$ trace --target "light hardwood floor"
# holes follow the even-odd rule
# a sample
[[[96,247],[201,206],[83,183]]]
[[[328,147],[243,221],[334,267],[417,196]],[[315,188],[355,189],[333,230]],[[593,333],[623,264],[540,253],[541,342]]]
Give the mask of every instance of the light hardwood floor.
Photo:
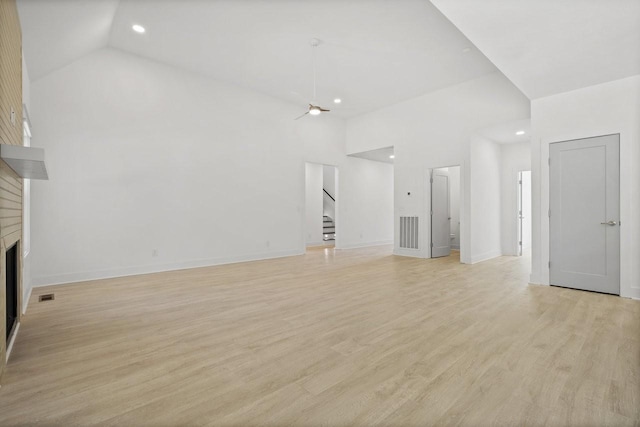
[[[366,425],[404,426],[445,425],[513,425],[640,426],[640,301],[580,291],[526,284],[528,273],[526,258],[504,257],[471,266],[458,264],[457,256],[428,260],[392,256],[390,246],[355,250],[314,249],[304,256],[35,289],[0,388],[0,426],[40,424],[65,426],[95,424],[126,426],[157,425],[301,426]],[[54,302],[37,302],[37,295],[50,292],[57,294]]]

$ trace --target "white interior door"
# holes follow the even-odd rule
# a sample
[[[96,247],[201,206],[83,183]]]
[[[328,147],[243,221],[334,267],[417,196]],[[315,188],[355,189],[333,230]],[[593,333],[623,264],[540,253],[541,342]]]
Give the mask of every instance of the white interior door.
[[[550,284],[555,285],[619,295],[620,267],[619,174],[619,135],[604,136],[556,143],[550,145]]]
[[[520,256],[531,247],[531,233],[532,229],[531,216],[531,171],[521,171],[518,175],[518,252]]]
[[[450,213],[449,186],[449,176],[447,168],[433,169],[431,180],[431,235],[432,257],[441,257],[450,255],[451,251],[450,234],[450,222],[451,218]]]

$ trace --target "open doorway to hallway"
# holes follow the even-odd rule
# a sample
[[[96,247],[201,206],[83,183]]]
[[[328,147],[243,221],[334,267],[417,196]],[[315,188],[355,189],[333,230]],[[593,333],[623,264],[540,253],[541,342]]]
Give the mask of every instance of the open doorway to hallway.
[[[431,187],[431,208],[430,212],[431,222],[431,257],[434,258],[452,255],[452,250],[458,258],[459,256],[460,244],[460,166],[451,166],[449,167],[436,168],[431,171],[430,181]]]
[[[322,246],[334,246],[337,235],[337,193],[338,172],[335,166],[312,163],[305,163],[305,243],[305,247]]]
[[[324,244],[334,244],[336,236],[336,181],[337,169],[333,166],[323,165],[323,229],[322,231]]]

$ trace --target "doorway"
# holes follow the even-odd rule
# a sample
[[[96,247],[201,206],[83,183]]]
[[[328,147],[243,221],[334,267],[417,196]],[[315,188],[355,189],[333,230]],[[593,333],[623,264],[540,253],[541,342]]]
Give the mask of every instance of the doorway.
[[[306,247],[315,246],[334,246],[337,235],[337,192],[338,172],[335,166],[312,163],[305,163],[305,227],[304,234]]]
[[[531,218],[532,214],[531,205],[531,171],[520,171],[518,174],[518,225],[518,255],[522,256],[530,251],[531,246],[532,228],[532,223]]]
[[[431,188],[431,208],[430,212],[431,222],[431,258],[444,257],[451,255],[452,250],[456,251],[456,255],[460,248],[460,166],[452,166],[450,167],[434,168],[431,172],[430,180]]]
[[[550,239],[550,284],[566,287],[619,295],[620,291],[620,175],[619,134],[554,143],[550,144],[550,207],[549,211]]]

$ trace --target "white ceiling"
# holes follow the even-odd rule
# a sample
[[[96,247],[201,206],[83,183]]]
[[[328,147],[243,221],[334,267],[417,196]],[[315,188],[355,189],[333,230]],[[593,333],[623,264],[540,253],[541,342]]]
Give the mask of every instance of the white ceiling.
[[[431,0],[524,94],[533,99],[626,77],[640,73],[640,0]]]
[[[246,87],[306,107],[312,96],[312,52],[308,40],[319,37],[323,42],[317,49],[317,101],[337,115],[348,117],[376,109],[435,90],[495,72],[496,68],[427,0],[333,0],[311,1],[275,0],[266,1],[140,0],[18,0],[24,36],[24,49],[30,76],[34,80],[101,47],[109,46],[203,74],[233,84]],[[147,30],[142,36],[130,30],[133,23],[144,25]],[[339,107],[331,102],[338,96],[344,101]]]
[[[23,33],[23,46],[31,79],[35,80],[100,48],[109,46],[245,87],[300,105],[303,111],[312,96],[312,68],[310,38],[320,38],[324,43],[317,49],[318,83],[318,102],[336,115],[350,117],[496,71],[494,64],[531,99],[608,81],[640,73],[640,0],[393,0],[268,0],[83,0],[18,0]],[[133,23],[143,24],[148,31],[141,36],[130,29]],[[336,96],[343,99],[341,106],[331,103]]]
[[[480,135],[495,142],[502,144],[525,142],[530,141],[531,125],[530,119],[526,119],[524,120],[519,120],[492,126],[478,131]],[[515,134],[519,131],[524,131],[525,133],[521,135]]]
[[[394,155],[394,146],[387,147],[358,153],[349,154],[349,156],[387,163],[391,164],[395,161],[388,156]]]
[[[23,48],[30,79],[36,80],[57,69],[67,65],[77,59],[95,50],[107,45],[112,22],[118,5],[118,0],[94,0],[90,1],[68,0],[19,0],[18,6],[23,35]]]

